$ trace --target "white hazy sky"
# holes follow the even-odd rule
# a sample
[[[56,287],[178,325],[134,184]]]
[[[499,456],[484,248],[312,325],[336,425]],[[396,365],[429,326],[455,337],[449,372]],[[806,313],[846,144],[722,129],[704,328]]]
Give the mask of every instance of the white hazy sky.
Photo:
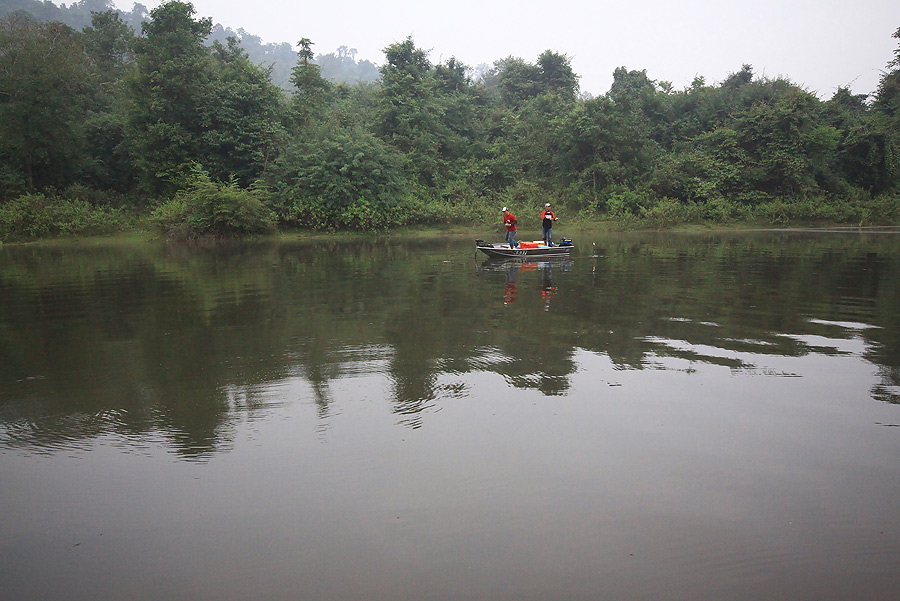
[[[569,55],[583,91],[598,96],[608,92],[614,68],[621,66],[646,72],[651,79],[672,82],[676,89],[684,89],[699,74],[710,84],[719,83],[746,63],[753,65],[755,76],[784,77],[827,100],[838,86],[849,86],[855,94],[874,93],[882,72],[900,41],[890,36],[900,25],[900,0],[752,0],[740,2],[725,0],[554,0],[338,0],[192,0],[197,17],[211,17],[214,22],[261,37],[264,42],[296,42],[303,37],[311,38],[315,53],[330,53],[342,45],[357,49],[357,57],[382,65],[385,47],[412,35],[417,46],[428,51],[433,64],[454,57],[471,67],[513,55],[532,62],[546,49]],[[134,0],[114,0],[117,7],[130,11]],[[162,2],[147,0],[140,3],[152,10]]]

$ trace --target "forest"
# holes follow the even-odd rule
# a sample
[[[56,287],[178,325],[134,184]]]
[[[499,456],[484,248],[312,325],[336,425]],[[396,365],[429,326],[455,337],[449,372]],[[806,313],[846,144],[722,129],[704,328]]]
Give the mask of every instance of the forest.
[[[509,56],[477,71],[453,58],[435,64],[412,37],[385,47],[383,66],[355,60],[355,51],[344,46],[330,55],[314,54],[314,41],[303,37],[296,46],[265,44],[247,32],[224,30],[183,1],[169,1],[148,12],[138,3],[130,14],[110,9],[107,0],[80,0],[64,11],[47,1],[5,0],[0,23],[0,242],[151,227],[173,238],[253,235],[285,229],[374,231],[416,225],[442,226],[496,223],[501,205],[512,206],[525,226],[536,225],[540,206],[548,200],[568,218],[620,227],[664,228],[688,224],[900,224],[900,47],[887,60],[877,91],[867,96],[841,87],[826,101],[783,78],[756,77],[752,65],[742,65],[722,82],[710,83],[698,76],[686,90],[649,78],[646,71],[617,67],[608,93],[595,97],[581,94],[568,56],[548,49],[532,60]],[[275,57],[290,52],[293,63],[277,75]]]

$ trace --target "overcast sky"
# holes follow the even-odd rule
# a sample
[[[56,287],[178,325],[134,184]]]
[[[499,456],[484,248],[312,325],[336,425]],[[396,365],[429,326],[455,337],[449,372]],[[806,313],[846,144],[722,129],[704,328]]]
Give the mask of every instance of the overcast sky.
[[[532,62],[546,49],[569,55],[583,91],[599,96],[609,91],[613,70],[619,66],[646,71],[651,79],[670,82],[682,90],[698,75],[715,85],[746,64],[752,64],[756,76],[785,77],[827,100],[838,86],[849,86],[855,94],[874,93],[882,72],[900,41],[890,36],[900,25],[900,0],[754,0],[739,2],[724,0],[542,0],[316,0],[192,0],[197,17],[211,17],[214,23],[260,36],[264,42],[296,42],[303,37],[311,38],[315,53],[330,53],[342,45],[357,49],[357,60],[366,59],[380,66],[384,62],[383,48],[412,34],[417,46],[428,51],[433,64],[454,57],[471,67],[513,55]],[[114,0],[117,7],[130,11],[134,0]],[[150,10],[162,3],[157,0],[141,1]]]

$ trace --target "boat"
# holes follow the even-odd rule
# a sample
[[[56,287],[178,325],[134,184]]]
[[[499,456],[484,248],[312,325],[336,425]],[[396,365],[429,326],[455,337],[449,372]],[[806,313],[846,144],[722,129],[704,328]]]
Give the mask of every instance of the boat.
[[[551,246],[547,246],[541,241],[526,242],[526,241],[519,242],[519,247],[511,248],[508,243],[488,243],[482,240],[476,240],[476,249],[481,251],[493,258],[554,257],[569,256],[574,247],[570,239],[562,238],[558,244]]]

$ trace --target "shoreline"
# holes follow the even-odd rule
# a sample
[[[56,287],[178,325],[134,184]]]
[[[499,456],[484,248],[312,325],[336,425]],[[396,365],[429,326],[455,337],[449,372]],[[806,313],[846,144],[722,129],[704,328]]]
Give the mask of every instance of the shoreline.
[[[287,229],[265,235],[245,237],[205,238],[190,240],[170,240],[160,233],[148,230],[129,230],[105,234],[87,235],[74,234],[26,240],[0,242],[0,246],[63,245],[78,244],[89,245],[113,242],[124,244],[137,244],[158,243],[182,245],[209,246],[247,242],[263,242],[268,240],[329,241],[394,238],[411,239],[427,239],[471,237],[472,240],[504,237],[497,227],[453,226],[406,226],[384,231],[341,231],[325,232],[310,230]],[[900,225],[874,225],[870,226],[839,224],[812,224],[808,226],[789,225],[781,227],[739,223],[729,224],[688,224],[664,228],[644,227],[612,227],[616,223],[608,221],[593,222],[574,220],[564,237],[583,237],[586,233],[625,234],[669,233],[674,234],[729,233],[827,233],[900,234]],[[520,229],[520,238],[525,239],[531,237],[526,230]],[[540,230],[535,230],[534,236],[540,239]]]

